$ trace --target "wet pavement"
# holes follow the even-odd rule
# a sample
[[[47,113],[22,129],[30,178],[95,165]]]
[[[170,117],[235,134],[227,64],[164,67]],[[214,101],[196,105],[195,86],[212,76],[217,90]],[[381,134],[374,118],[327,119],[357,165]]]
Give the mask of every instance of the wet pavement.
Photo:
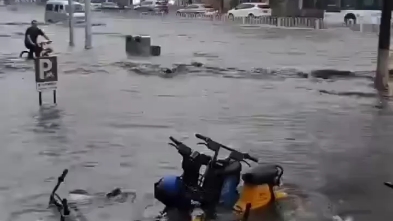
[[[98,196],[118,186],[137,195],[125,202],[99,203],[80,206],[87,220],[132,220],[136,212],[134,201],[152,202],[152,183],[165,174],[178,174],[180,167],[180,156],[166,144],[171,135],[185,140],[190,145],[196,142],[192,135],[196,132],[208,135],[217,140],[257,155],[265,163],[280,163],[285,169],[284,182],[291,187],[301,202],[294,218],[288,215],[287,220],[332,220],[333,215],[350,216],[357,220],[388,220],[393,214],[390,209],[393,202],[393,192],[383,186],[384,181],[393,180],[392,163],[393,120],[390,105],[381,106],[372,87],[372,71],[375,67],[377,38],[375,34],[360,33],[344,28],[324,30],[304,30],[241,26],[198,20],[151,17],[142,19],[130,18],[127,14],[111,13],[95,13],[94,22],[106,24],[93,27],[93,50],[84,51],[84,28],[76,28],[76,46],[70,49],[67,44],[68,29],[60,25],[42,26],[52,40],[55,53],[58,57],[60,74],[57,106],[50,105],[50,94],[44,94],[45,107],[39,108],[34,82],[33,63],[16,58],[23,47],[23,35],[26,25],[20,24],[35,19],[43,21],[43,8],[21,7],[14,13],[0,7],[0,37],[1,41],[0,60],[0,101],[2,109],[0,113],[2,146],[0,158],[0,220],[18,221],[43,219],[56,220],[47,209],[48,195],[58,175],[65,167],[71,170],[61,191],[65,195],[69,190],[81,189]],[[126,58],[125,48],[125,34],[147,34],[152,36],[152,43],[162,46],[162,56],[149,58]],[[326,68],[353,71],[328,73],[311,71]],[[146,212],[145,217],[151,217],[154,212]]]

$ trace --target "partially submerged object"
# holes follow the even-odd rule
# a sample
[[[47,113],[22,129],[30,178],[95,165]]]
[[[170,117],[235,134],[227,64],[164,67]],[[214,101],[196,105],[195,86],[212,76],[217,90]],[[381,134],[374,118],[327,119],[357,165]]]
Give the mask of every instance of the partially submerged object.
[[[133,56],[159,56],[161,53],[161,46],[151,45],[151,37],[149,36],[135,36],[127,35],[126,38],[126,43],[125,47],[126,51],[127,54]]]
[[[255,167],[250,171],[242,175],[241,174],[242,167],[241,162],[249,164],[246,160],[258,162],[256,158],[247,153],[243,153],[228,147],[200,134],[196,134],[196,137],[202,140],[202,144],[214,152],[214,156],[209,156],[194,150],[172,137],[170,145],[174,146],[183,158],[182,162],[183,174],[180,176],[166,176],[160,179],[154,186],[154,194],[156,199],[163,203],[165,207],[158,219],[165,217],[171,217],[171,214],[177,213],[183,220],[204,221],[217,219],[217,211],[222,208],[227,211],[234,211],[234,216],[229,220],[239,220],[246,221],[251,213],[257,212],[271,205],[275,205],[275,201],[286,197],[288,195],[278,188],[281,184],[281,178],[283,174],[283,168],[278,165],[259,165]],[[229,157],[225,159],[218,159],[218,154],[221,148],[230,151]],[[192,217],[194,209],[198,208],[202,210],[202,214]],[[238,187],[241,178],[245,183],[238,193]],[[206,171],[202,174],[199,172],[202,166],[206,166]]]

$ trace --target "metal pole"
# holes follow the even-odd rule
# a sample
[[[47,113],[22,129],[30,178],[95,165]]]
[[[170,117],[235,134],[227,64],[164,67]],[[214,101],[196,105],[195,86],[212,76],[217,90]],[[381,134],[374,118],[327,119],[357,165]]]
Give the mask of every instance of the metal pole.
[[[74,22],[73,15],[74,9],[73,0],[68,0],[68,6],[69,12],[68,10],[69,18],[69,46],[73,47],[74,45]]]
[[[86,19],[85,34],[85,49],[89,49],[92,48],[92,41],[91,20],[91,1],[89,0],[85,0],[85,15]]]
[[[55,105],[57,102],[56,94],[56,90],[53,90],[53,101]]]
[[[43,105],[42,104],[42,92],[39,92],[39,106]]]
[[[390,45],[391,25],[391,21],[393,1],[391,0],[384,0],[383,2],[381,18],[380,26],[379,31],[379,39],[378,54],[377,67],[375,79],[374,84],[377,90],[381,92],[385,95],[390,95],[389,86],[389,55]]]

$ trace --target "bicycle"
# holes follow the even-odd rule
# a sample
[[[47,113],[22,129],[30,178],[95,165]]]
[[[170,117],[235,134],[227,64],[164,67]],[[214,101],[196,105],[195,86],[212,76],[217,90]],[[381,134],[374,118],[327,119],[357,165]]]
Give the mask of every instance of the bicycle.
[[[52,192],[50,196],[49,203],[49,207],[54,206],[55,206],[58,211],[60,215],[60,221],[65,221],[65,218],[69,216],[71,214],[70,207],[69,207],[67,199],[63,198],[60,197],[56,192],[58,189],[60,185],[60,184],[64,182],[64,179],[68,172],[68,171],[69,170],[65,169],[60,177],[58,177],[58,181]]]
[[[38,42],[39,47],[43,49],[41,50],[40,54],[40,57],[48,57],[53,51],[53,49],[52,48],[47,45],[49,45],[53,42],[51,41],[44,41],[39,43]],[[24,54],[29,53],[29,51],[25,50],[21,52],[19,56],[21,58]]]

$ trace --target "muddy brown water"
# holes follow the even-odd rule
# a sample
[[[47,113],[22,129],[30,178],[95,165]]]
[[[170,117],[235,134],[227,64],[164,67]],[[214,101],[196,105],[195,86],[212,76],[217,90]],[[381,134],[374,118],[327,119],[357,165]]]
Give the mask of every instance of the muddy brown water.
[[[180,156],[166,144],[169,136],[177,137],[201,151],[207,151],[195,145],[194,133],[199,132],[224,143],[256,155],[265,163],[279,163],[285,168],[284,181],[300,205],[294,216],[287,210],[286,220],[331,220],[333,215],[350,216],[357,220],[390,220],[393,192],[381,185],[386,180],[393,180],[392,165],[392,114],[389,104],[381,105],[372,87],[372,74],[376,60],[376,35],[358,33],[342,28],[318,31],[235,26],[199,20],[149,17],[142,19],[131,18],[119,13],[95,13],[93,21],[103,24],[93,28],[93,50],[83,50],[83,28],[76,28],[76,47],[68,48],[68,29],[61,25],[41,26],[54,41],[53,46],[58,57],[60,70],[57,106],[50,105],[50,94],[44,94],[45,107],[39,108],[35,88],[32,63],[17,58],[23,47],[23,34],[27,24],[31,19],[43,20],[42,7],[19,7],[18,11],[12,12],[0,7],[1,22],[0,29],[0,87],[2,152],[0,156],[0,220],[57,220],[47,208],[47,198],[56,178],[65,167],[71,170],[61,191],[62,195],[78,188],[98,197],[116,187],[124,188],[134,195],[124,202],[90,202],[81,204],[81,210],[88,220],[130,220],[136,210],[135,201],[142,201],[152,204],[152,184],[163,175],[180,173]],[[162,56],[150,58],[127,58],[124,52],[125,34],[147,34],[152,36],[153,44],[162,45]],[[311,72],[320,69],[347,70],[351,72]],[[159,207],[155,206],[144,215],[151,218]]]

